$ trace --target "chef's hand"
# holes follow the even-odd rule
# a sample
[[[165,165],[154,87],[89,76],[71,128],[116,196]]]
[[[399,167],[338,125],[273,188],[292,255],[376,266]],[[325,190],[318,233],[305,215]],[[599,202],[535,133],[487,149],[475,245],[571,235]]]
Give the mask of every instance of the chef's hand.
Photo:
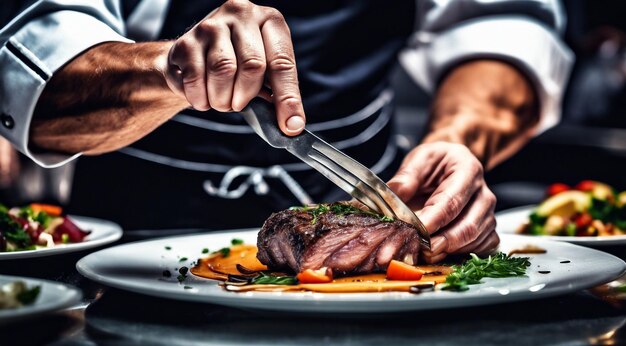
[[[198,23],[190,30],[174,42],[169,52],[166,79],[168,86],[177,94],[185,97],[190,105],[197,110],[203,111],[212,108],[221,112],[240,111],[255,97],[260,93],[266,76],[273,93],[272,98],[276,108],[279,127],[286,135],[298,135],[305,127],[305,117],[299,89],[294,53],[288,26],[280,12],[274,8],[258,6],[246,0],[229,0]]]
[[[388,184],[406,204],[414,210],[418,210],[417,215],[431,235],[431,251],[423,251],[423,257],[427,262],[434,263],[443,260],[447,255],[465,253],[487,254],[495,249],[499,243],[499,237],[495,231],[496,223],[494,213],[496,201],[495,195],[489,190],[483,177],[483,166],[473,154],[463,145],[444,142],[420,144],[408,154],[397,173]]]

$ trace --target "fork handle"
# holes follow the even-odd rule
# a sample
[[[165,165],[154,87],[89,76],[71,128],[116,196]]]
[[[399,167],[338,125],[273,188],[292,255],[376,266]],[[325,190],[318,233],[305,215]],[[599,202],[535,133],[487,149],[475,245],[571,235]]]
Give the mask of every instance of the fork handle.
[[[286,136],[280,129],[277,122],[275,108],[273,104],[260,97],[255,97],[241,112],[241,113],[246,121],[260,137],[264,139],[267,143],[276,148],[287,148],[293,137]]]

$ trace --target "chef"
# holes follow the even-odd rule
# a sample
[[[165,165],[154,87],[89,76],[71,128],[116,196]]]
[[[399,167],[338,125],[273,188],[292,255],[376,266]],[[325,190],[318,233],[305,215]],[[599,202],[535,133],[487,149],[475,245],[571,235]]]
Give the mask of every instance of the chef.
[[[558,1],[298,1],[256,1],[80,0],[48,1],[27,1],[0,33],[0,133],[24,154],[43,167],[56,167],[81,157],[76,166],[70,212],[115,220],[127,229],[258,227],[270,213],[290,206],[348,198],[327,180],[283,150],[272,149],[249,128],[238,113],[267,86],[277,111],[278,127],[291,137],[308,128],[380,175],[418,214],[432,236],[432,250],[424,254],[429,261],[438,261],[453,253],[486,253],[498,245],[494,216],[495,198],[483,179],[483,172],[509,157],[533,136],[558,122],[561,97],[572,62],[572,54],[557,37],[566,23]],[[388,76],[398,59],[411,76],[433,96],[430,118],[421,144],[407,153],[398,149],[392,133],[394,102]]]

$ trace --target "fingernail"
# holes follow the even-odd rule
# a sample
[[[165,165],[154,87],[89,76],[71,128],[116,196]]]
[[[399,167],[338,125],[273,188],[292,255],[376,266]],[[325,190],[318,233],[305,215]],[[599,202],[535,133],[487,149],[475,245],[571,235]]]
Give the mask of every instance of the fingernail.
[[[433,237],[431,240],[431,252],[434,254],[438,254],[444,252],[447,248],[447,239],[443,237]]]
[[[305,128],[305,121],[303,117],[301,116],[295,115],[293,116],[292,116],[287,120],[286,125],[287,129],[292,132],[298,132]]]

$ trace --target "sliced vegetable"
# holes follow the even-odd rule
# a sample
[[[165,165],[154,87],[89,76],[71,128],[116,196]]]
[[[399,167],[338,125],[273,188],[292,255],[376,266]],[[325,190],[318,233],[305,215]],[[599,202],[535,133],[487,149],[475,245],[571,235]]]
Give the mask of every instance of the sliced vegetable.
[[[555,183],[551,185],[550,185],[547,190],[547,195],[549,196],[553,196],[559,193],[570,190],[571,188],[570,186],[562,183]]]
[[[47,204],[33,203],[29,205],[31,209],[34,213],[46,212],[45,213],[51,216],[60,216],[62,213],[62,208],[59,206]]]
[[[559,215],[568,217],[576,213],[585,211],[591,204],[591,197],[587,193],[580,191],[573,190],[569,191],[566,191],[550,197],[540,204],[535,213],[540,216],[546,217],[550,215]]]
[[[397,260],[392,260],[389,265],[387,269],[386,275],[387,279],[394,280],[419,280],[423,277],[424,272],[413,266]]]
[[[327,283],[333,281],[333,277],[332,272],[327,267],[323,267],[317,270],[311,269],[307,269],[299,273],[296,277],[300,283]]]

